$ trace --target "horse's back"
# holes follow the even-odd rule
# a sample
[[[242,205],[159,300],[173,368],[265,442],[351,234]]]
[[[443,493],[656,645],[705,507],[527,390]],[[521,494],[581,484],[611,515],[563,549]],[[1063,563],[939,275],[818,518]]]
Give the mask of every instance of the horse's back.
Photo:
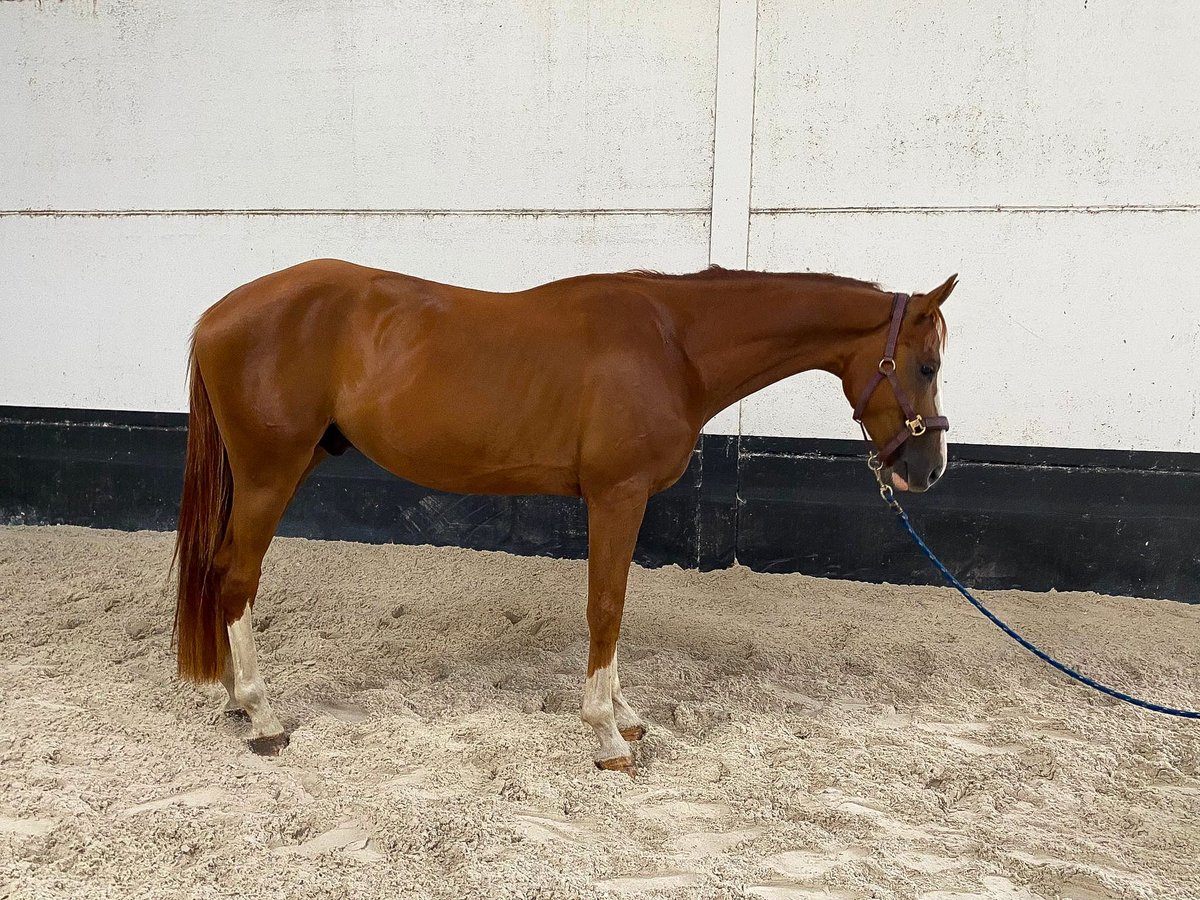
[[[336,260],[315,260],[267,275],[235,290],[206,313],[196,331],[196,351],[207,380],[215,370],[220,392],[233,397],[228,415],[290,428],[308,440],[334,423],[348,440],[387,469],[432,487],[464,491],[577,493],[581,456],[590,432],[606,442],[625,440],[617,431],[643,432],[653,424],[642,419],[650,392],[677,393],[678,361],[672,358],[654,305],[618,275],[569,279],[510,294],[472,290]]]

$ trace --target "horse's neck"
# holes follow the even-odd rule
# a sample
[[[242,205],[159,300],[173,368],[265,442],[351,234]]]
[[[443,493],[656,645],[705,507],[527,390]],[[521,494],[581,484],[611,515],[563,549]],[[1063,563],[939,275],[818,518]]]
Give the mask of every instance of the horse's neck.
[[[708,417],[767,385],[801,372],[820,369],[841,377],[857,341],[885,326],[890,306],[887,294],[862,286],[766,275],[760,280],[744,277],[686,284],[681,301],[687,308],[682,317],[687,323],[682,332],[684,347],[704,387],[706,412]]]

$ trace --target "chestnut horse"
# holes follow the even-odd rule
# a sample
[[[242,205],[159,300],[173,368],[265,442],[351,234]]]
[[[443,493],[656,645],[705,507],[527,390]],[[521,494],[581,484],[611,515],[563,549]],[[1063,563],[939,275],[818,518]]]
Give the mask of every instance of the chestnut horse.
[[[680,276],[641,271],[573,277],[510,294],[472,290],[334,260],[316,260],[276,272],[238,288],[204,313],[193,332],[188,447],[176,550],[179,568],[176,620],[179,674],[194,682],[222,681],[230,696],[225,709],[249,715],[252,749],[270,754],[288,743],[258,670],[251,618],[262,562],[278,523],[298,487],[325,456],[353,446],[385,469],[428,488],[461,493],[569,495],[585,498],[588,515],[588,622],[591,640],[581,715],[599,737],[598,766],[631,771],[631,741],[643,737],[646,726],[622,695],[615,653],[632,555],[648,498],[674,483],[686,469],[703,425],[716,413],[768,384],[814,368],[838,375],[876,448],[889,447],[906,426],[896,390],[923,416],[940,416],[937,376],[946,328],[939,308],[954,287],[955,278],[895,309],[900,341],[889,358],[893,391],[873,389],[892,318],[893,297],[874,284],[830,275],[709,270]],[[946,468],[945,432],[918,429],[883,473],[902,489],[926,490]]]

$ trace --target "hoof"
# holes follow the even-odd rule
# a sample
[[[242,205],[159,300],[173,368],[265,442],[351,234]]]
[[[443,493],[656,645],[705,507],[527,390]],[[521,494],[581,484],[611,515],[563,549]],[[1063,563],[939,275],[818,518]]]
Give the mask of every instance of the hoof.
[[[596,761],[596,767],[602,770],[623,772],[631,777],[637,775],[637,770],[633,763],[632,757],[627,756],[623,756],[610,759]]]
[[[286,732],[275,735],[263,736],[249,739],[246,744],[255,754],[266,756],[272,756],[276,755],[289,744],[290,740]]]
[[[645,726],[641,724],[620,728],[620,735],[627,741],[640,741],[645,737],[647,730]]]

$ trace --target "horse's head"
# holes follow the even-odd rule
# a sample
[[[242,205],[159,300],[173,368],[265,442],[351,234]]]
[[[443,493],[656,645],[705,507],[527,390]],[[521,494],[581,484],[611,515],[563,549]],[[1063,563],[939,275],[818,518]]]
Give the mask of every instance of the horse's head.
[[[924,492],[940,478],[947,466],[946,430],[940,388],[941,356],[946,337],[946,323],[939,309],[954,288],[957,276],[951,276],[945,283],[925,294],[917,294],[892,306],[900,331],[895,335],[896,320],[891,321],[882,335],[877,333],[858,341],[843,378],[844,390],[885,468],[881,474],[899,489]],[[893,339],[894,350],[887,349]]]

